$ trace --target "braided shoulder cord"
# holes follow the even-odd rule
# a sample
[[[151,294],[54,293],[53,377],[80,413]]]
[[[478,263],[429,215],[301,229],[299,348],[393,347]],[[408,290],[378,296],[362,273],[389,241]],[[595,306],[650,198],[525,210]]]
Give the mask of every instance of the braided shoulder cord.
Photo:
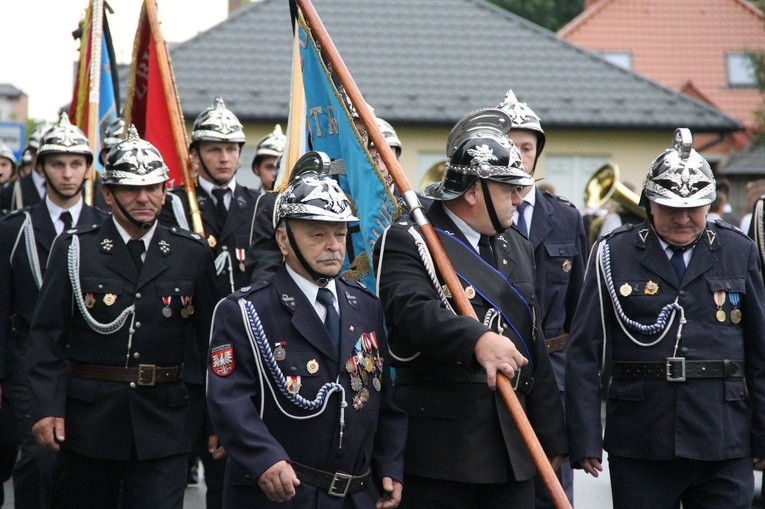
[[[32,222],[30,214],[28,212],[24,212],[25,216],[25,220],[20,231],[24,231],[25,242],[28,258],[35,284],[38,290],[41,288],[42,282],[42,275],[36,245],[36,241]]]
[[[436,274],[431,256],[428,250],[424,240],[419,232],[413,227],[409,227],[408,232],[413,238],[418,252],[428,275],[434,288],[438,294],[442,302],[450,311],[454,312],[445,295]]]
[[[329,400],[329,395],[339,390],[342,399],[341,408],[341,414],[346,405],[344,388],[337,382],[327,382],[319,390],[315,399],[311,402],[298,394],[292,394],[287,389],[287,380],[275,360],[269,343],[258,315],[252,303],[240,297],[238,302],[241,309],[246,331],[250,340],[254,355],[262,377],[266,378],[275,402],[284,415],[294,419],[306,419],[318,416],[325,410]],[[320,412],[307,416],[295,416],[288,413],[283,409],[276,398],[271,379],[277,383],[279,391],[291,402],[300,408],[306,410],[316,410],[321,407]],[[271,378],[266,377],[263,367],[264,361]]]
[[[214,263],[216,271],[216,276],[221,274],[225,269],[227,265],[228,267],[230,288],[232,293],[235,291],[234,285],[233,274],[233,265],[230,252],[228,250],[224,250],[219,253],[219,255],[215,258]]]
[[[607,289],[614,308],[618,323],[627,336],[638,346],[649,347],[655,345],[661,341],[669,330],[678,310],[681,314],[680,325],[678,329],[678,342],[681,335],[682,327],[685,322],[684,311],[677,298],[673,302],[666,305],[662,308],[655,323],[651,325],[645,325],[633,320],[626,316],[616,294],[612,279],[610,253],[610,248],[607,242],[603,241],[599,247],[598,260],[602,274],[605,279]],[[654,335],[662,332],[661,336],[651,343],[643,343],[630,334],[626,327],[646,335]]]
[[[179,227],[188,230],[190,230],[188,222],[185,215],[185,211],[184,211],[181,198],[173,193],[167,193],[171,200],[171,204],[174,216]]]
[[[95,331],[101,334],[112,334],[118,331],[125,324],[128,316],[132,315],[130,327],[130,336],[131,340],[134,331],[133,324],[135,317],[135,304],[131,304],[128,308],[124,309],[115,320],[107,324],[103,324],[96,321],[89,312],[84,302],[79,275],[79,240],[77,235],[72,235],[72,241],[68,250],[68,272],[73,291],[73,296],[78,308],[88,325]]]

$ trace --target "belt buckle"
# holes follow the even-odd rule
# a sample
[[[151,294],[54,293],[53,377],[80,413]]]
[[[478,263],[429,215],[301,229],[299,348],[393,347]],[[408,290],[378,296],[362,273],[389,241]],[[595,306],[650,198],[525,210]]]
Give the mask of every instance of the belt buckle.
[[[138,376],[137,385],[142,386],[154,386],[156,381],[156,365],[150,364],[139,364],[138,369]]]
[[[681,382],[686,380],[686,359],[683,357],[667,357],[666,360],[666,380],[670,382]],[[679,367],[680,375],[673,375],[673,367]]]
[[[344,498],[349,490],[352,478],[351,475],[339,472],[336,472],[333,477],[332,481],[328,490],[328,494],[335,497]],[[338,483],[345,483],[341,485]]]
[[[513,386],[513,390],[517,392],[518,386],[520,385],[521,375],[521,368],[517,368],[516,372],[515,373]]]

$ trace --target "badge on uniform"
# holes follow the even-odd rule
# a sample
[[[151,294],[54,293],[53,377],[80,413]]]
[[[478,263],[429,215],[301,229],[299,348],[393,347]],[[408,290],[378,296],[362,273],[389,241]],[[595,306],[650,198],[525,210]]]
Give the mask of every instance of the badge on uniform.
[[[165,240],[161,240],[158,244],[159,248],[162,253],[166,255],[170,252],[170,246]]]
[[[92,308],[95,304],[95,298],[93,293],[87,293],[84,298],[84,303],[87,308]]]
[[[718,322],[723,323],[726,319],[726,314],[724,310],[723,311],[723,306],[726,300],[726,292],[722,290],[719,290],[713,293],[713,299],[717,307],[717,310],[715,316]]]
[[[292,297],[286,294],[282,294],[281,299],[284,304],[292,310],[294,311],[295,307],[295,299]]]
[[[741,294],[736,292],[730,292],[728,295],[730,302],[733,307],[730,313],[731,321],[735,324],[741,323],[742,318],[742,313],[738,306],[740,302]]]
[[[164,306],[162,310],[162,315],[166,318],[170,318],[172,315],[172,310],[170,306],[172,301],[172,296],[163,296],[162,299]]]
[[[629,283],[624,283],[620,288],[619,290],[621,295],[624,297],[630,296],[633,290],[632,287]]]
[[[307,370],[309,374],[313,374],[317,373],[319,369],[319,365],[318,361],[315,360],[317,359],[312,359],[307,362],[306,366],[306,370]]]
[[[182,318],[186,319],[194,313],[194,307],[192,303],[192,296],[181,296],[182,308],[180,312]]]
[[[210,248],[215,248],[217,245],[217,240],[214,235],[210,234],[207,239],[207,242]]]
[[[239,262],[239,268],[241,272],[245,272],[245,265],[244,263],[246,254],[245,249],[241,248],[236,248],[235,251],[236,257]]]
[[[110,239],[103,239],[100,244],[103,251],[108,252],[110,252],[113,247],[113,241]]]
[[[287,390],[290,394],[297,395],[302,387],[301,381],[301,377],[299,376],[290,375],[286,377]]]
[[[644,290],[644,294],[649,295],[656,295],[659,289],[659,285],[651,280],[649,280],[646,284]]]
[[[286,356],[286,351],[284,346],[286,346],[286,342],[275,342],[275,348],[273,354],[276,361],[281,361],[285,360]]]
[[[468,286],[464,289],[465,294],[469,300],[475,298],[476,294],[476,290],[472,286]]]
[[[116,301],[117,296],[112,293],[108,293],[104,295],[103,300],[104,304],[108,306],[112,306]]]
[[[227,343],[213,348],[211,352],[211,368],[214,374],[221,377],[229,376],[234,371],[235,363],[232,343]]]
[[[569,259],[565,259],[563,262],[561,267],[564,273],[568,273],[572,268],[572,261]]]

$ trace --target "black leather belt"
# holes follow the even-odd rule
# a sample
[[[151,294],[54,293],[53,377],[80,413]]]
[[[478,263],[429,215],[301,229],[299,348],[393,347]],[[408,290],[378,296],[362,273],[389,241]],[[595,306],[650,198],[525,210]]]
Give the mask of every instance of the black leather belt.
[[[681,357],[671,357],[663,361],[613,361],[613,378],[652,378],[665,379],[671,382],[679,382],[694,378],[739,378],[745,376],[745,362],[741,360],[721,360],[691,361]]]
[[[545,346],[548,353],[552,353],[564,350],[568,346],[570,339],[569,334],[562,334],[558,336],[550,339],[545,340]]]
[[[340,472],[329,472],[312,468],[293,461],[291,464],[300,481],[310,485],[327,491],[329,495],[342,498],[348,494],[358,492],[367,489],[370,477],[370,473],[369,469],[364,475],[356,476]]]
[[[474,371],[462,368],[426,368],[410,369],[396,368],[394,384],[399,385],[440,384],[447,383],[476,383],[487,384],[487,378],[484,370]],[[521,368],[515,372],[514,376],[510,381],[516,392],[526,395],[532,390],[534,383],[534,377],[524,375]]]
[[[69,374],[74,377],[92,379],[107,381],[132,382],[140,386],[152,386],[158,383],[176,382],[181,378],[182,370],[182,365],[169,367],[161,367],[151,364],[141,364],[136,367],[103,366],[74,362],[69,361]]]

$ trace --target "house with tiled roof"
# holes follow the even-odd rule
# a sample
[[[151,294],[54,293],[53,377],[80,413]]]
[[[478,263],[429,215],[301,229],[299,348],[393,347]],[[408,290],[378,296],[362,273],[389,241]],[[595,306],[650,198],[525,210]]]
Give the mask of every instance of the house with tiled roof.
[[[707,103],[736,118],[751,131],[756,127],[755,110],[763,104],[763,96],[757,89],[754,72],[748,52],[765,51],[765,22],[762,12],[752,3],[745,0],[587,0],[584,11],[559,31],[560,37],[579,46],[599,53],[606,58],[668,87]],[[742,148],[750,139],[739,136],[713,146],[714,138],[709,139],[709,149],[724,153],[733,148]]]
[[[594,170],[606,161],[616,161],[627,178],[640,182],[649,163],[670,144],[673,131],[678,126],[688,127],[700,135],[724,136],[741,128],[740,122],[705,103],[612,64],[593,53],[573,45],[542,28],[483,0],[389,0],[383,3],[358,0],[320,0],[314,4],[360,90],[377,115],[394,125],[404,145],[400,162],[415,187],[431,165],[444,158],[446,134],[461,116],[474,109],[498,104],[510,87],[541,116],[548,140],[538,174],[552,183],[560,193],[580,205],[585,184]],[[291,51],[291,27],[288,1],[263,0],[234,11],[225,21],[170,50],[184,116],[190,121],[219,94],[246,125],[247,142],[242,165],[248,168],[257,139],[271,131],[274,123],[286,124],[290,85]]]

